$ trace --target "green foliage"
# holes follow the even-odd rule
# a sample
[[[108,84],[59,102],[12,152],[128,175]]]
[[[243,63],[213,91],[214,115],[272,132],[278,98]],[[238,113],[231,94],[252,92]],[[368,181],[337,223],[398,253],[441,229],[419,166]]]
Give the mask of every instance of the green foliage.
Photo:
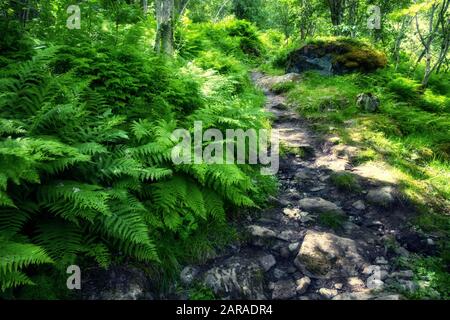
[[[421,84],[416,81],[403,77],[397,77],[388,84],[388,88],[392,91],[398,95],[403,98],[410,99],[414,99],[418,97],[420,89],[420,85]]]
[[[59,46],[41,51],[30,61],[10,65],[0,73],[0,88],[3,93],[0,100],[0,253],[1,257],[0,274],[1,290],[9,292],[18,286],[34,284],[32,279],[48,279],[53,272],[64,270],[69,264],[93,261],[105,267],[121,257],[114,257],[117,251],[124,257],[149,264],[169,275],[176,270],[180,262],[200,258],[223,240],[213,234],[226,229],[227,208],[256,206],[265,200],[260,195],[275,186],[274,182],[260,175],[257,168],[233,165],[174,165],[171,160],[171,151],[175,144],[170,135],[178,127],[193,128],[194,121],[202,120],[206,128],[256,128],[265,126],[265,115],[260,109],[262,101],[257,92],[250,88],[242,67],[238,79],[234,70],[205,71],[197,66],[171,62],[147,52],[141,53],[129,47],[110,48],[81,45],[76,47]],[[32,291],[21,292],[26,296],[33,297]],[[237,84],[242,96],[235,96]],[[254,185],[253,181],[260,181],[260,186]]]
[[[430,299],[435,300],[439,299],[446,300],[450,299],[450,279],[448,271],[445,266],[448,261],[444,261],[444,259],[440,257],[424,257],[415,255],[408,259],[399,262],[401,265],[414,271],[414,282],[417,287],[413,292],[409,291],[401,290],[409,299],[422,300],[428,300]]]
[[[200,300],[198,301],[205,300],[215,300],[216,298],[215,294],[214,293],[210,288],[202,286],[198,284],[189,290],[189,300]]]
[[[332,212],[324,212],[326,213],[321,213],[318,218],[318,223],[323,226],[337,231],[338,230],[342,229],[343,225],[347,220],[345,216]]]
[[[333,173],[330,177],[331,182],[340,190],[343,191],[347,191],[358,192],[361,188],[355,175],[354,175],[350,173],[345,172],[341,173]]]

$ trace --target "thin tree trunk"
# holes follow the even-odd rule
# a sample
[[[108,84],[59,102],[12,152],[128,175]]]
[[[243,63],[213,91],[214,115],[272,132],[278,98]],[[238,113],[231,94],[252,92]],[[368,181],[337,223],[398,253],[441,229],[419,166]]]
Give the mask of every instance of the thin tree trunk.
[[[394,51],[393,55],[395,63],[395,70],[397,70],[400,58],[400,52],[402,43],[405,36],[406,30],[409,23],[410,25],[411,20],[409,16],[405,16],[402,20],[402,23],[399,31],[394,48]]]
[[[155,44],[154,48],[157,53],[161,53],[161,49],[166,55],[173,55],[174,49],[174,35],[173,31],[174,15],[174,0],[155,0],[155,6],[157,22],[157,26]]]

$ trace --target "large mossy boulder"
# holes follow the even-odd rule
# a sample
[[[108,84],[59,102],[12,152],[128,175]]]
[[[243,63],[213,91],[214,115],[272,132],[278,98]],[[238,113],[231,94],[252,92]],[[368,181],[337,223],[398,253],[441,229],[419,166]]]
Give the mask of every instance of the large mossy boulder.
[[[380,68],[386,67],[387,59],[385,54],[375,49],[364,43],[351,39],[334,39],[332,40],[320,40],[312,42],[299,49],[293,51],[288,55],[287,64],[287,72],[301,73],[306,71],[315,70],[325,75],[344,74],[354,72],[361,72],[365,73],[372,72]]]

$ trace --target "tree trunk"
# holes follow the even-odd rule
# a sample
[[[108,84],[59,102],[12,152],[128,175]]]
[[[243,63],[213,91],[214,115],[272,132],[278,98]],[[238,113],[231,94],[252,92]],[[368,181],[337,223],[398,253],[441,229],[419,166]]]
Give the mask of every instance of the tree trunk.
[[[337,27],[341,25],[343,21],[345,4],[345,0],[326,0],[328,1],[329,9],[330,9],[331,21],[336,30],[334,32],[337,36],[339,33]]]
[[[174,15],[174,0],[155,0],[155,6],[157,25],[155,44],[155,50],[158,54],[162,52],[168,55],[173,55],[174,49],[174,35],[173,31]]]
[[[400,58],[400,52],[402,43],[406,33],[407,27],[411,22],[411,18],[409,16],[405,16],[402,20],[402,23],[398,34],[397,37],[394,48],[393,56],[395,63],[395,69],[397,70]]]

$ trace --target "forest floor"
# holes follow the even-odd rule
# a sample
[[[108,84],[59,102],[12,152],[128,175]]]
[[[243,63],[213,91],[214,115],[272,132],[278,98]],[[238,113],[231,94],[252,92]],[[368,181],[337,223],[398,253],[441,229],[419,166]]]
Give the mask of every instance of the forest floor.
[[[435,249],[433,240],[417,233],[408,221],[416,214],[414,209],[398,191],[396,177],[384,163],[372,163],[353,166],[351,159],[356,152],[356,147],[338,143],[340,137],[316,133],[310,124],[289,106],[284,96],[272,92],[270,88],[284,77],[268,76],[258,72],[252,72],[252,81],[266,93],[266,110],[273,114],[273,129],[278,130],[282,153],[278,177],[280,185],[279,195],[272,199],[271,208],[253,214],[246,225],[241,227],[244,240],[205,265],[186,267],[181,274],[181,281],[187,286],[199,282],[213,290],[216,298],[287,299],[403,299],[402,293],[408,293],[418,289],[418,284],[412,280],[414,276],[413,272],[402,267],[400,260],[407,257],[413,252],[430,253]]]

